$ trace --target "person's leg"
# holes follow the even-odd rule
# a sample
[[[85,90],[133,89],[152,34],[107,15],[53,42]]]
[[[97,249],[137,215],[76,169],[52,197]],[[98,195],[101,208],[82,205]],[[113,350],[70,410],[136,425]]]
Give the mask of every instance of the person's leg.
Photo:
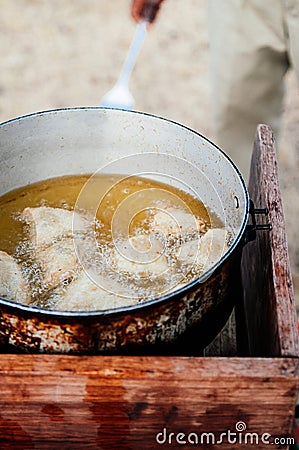
[[[277,135],[282,109],[283,91],[283,78],[288,66],[288,59],[283,26],[284,16],[283,0],[262,1],[258,0],[208,0],[208,10],[212,91],[212,106],[215,143],[228,153],[239,168],[246,179],[248,178],[253,142],[256,128],[258,123],[265,123],[271,126]]]
[[[299,82],[299,0],[286,0],[286,29],[289,52],[290,61],[296,73]]]

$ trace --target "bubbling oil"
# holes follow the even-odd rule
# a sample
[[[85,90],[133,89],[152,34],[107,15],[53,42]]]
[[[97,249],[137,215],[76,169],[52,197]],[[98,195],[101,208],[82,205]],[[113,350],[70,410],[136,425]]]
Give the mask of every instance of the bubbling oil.
[[[90,220],[90,233],[84,238],[88,244],[85,256],[86,260],[95,261],[93,251],[88,254],[90,243],[94,242],[104,255],[100,262],[100,271],[105,272],[109,258],[113,255],[113,246],[115,242],[122,242],[129,237],[150,234],[150,224],[157,211],[182,211],[196,217],[203,225],[204,233],[212,227],[223,227],[221,220],[206,207],[199,199],[187,192],[160,181],[138,176],[108,175],[94,175],[84,174],[59,177],[41,181],[14,190],[0,197],[0,250],[12,255],[19,264],[30,287],[33,305],[55,310],[55,305],[59,298],[57,291],[48,293],[49,287],[43,283],[43,271],[35,259],[34,252],[28,233],[28,227],[20,218],[25,208],[36,208],[44,206],[78,212]],[[140,300],[145,300],[159,294],[160,286],[150,277],[146,277],[146,283],[138,276],[133,280],[132,289]],[[171,254],[176,245],[182,244],[177,239],[175,243],[172,236],[168,235],[164,241],[166,255],[171,267]],[[108,278],[117,278],[116,282],[120,285],[117,293],[121,293],[121,289],[128,281],[128,275],[107,270]],[[181,280],[181,275],[170,270],[167,282],[171,285]],[[70,280],[63,280],[59,288],[62,293],[68,289]],[[188,268],[190,272],[185,281],[199,274],[193,268]]]
[[[148,206],[149,215],[151,206],[163,209],[167,207],[181,208],[183,204],[190,212],[203,220],[210,226],[212,214],[199,199],[184,191],[164,183],[149,179],[135,176],[125,177],[121,175],[97,175],[99,176],[79,175],[63,176],[37,182],[14,190],[0,197],[0,249],[13,255],[20,241],[26,240],[26,226],[19,220],[21,212],[28,207],[33,208],[43,206],[73,210],[77,202],[79,196],[88,181],[88,188],[81,203],[85,203],[81,208],[88,212],[94,204],[99,205],[96,211],[97,218],[102,237],[108,240],[111,238],[111,225],[113,217],[120,205],[127,201],[132,207],[132,201],[135,201],[134,208],[140,211],[129,224],[129,232],[133,233],[137,228],[146,226],[146,214],[144,205]],[[118,215],[118,228],[127,228],[125,215]],[[221,222],[214,214],[213,221]],[[132,198],[131,204],[128,199]]]

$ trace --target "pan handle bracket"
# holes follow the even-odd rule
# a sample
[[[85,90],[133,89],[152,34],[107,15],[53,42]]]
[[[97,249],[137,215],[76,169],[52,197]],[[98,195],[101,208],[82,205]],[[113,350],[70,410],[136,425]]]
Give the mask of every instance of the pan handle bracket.
[[[251,224],[246,225],[245,238],[245,244],[256,239],[256,232],[259,231],[271,231],[272,229],[272,224],[268,222],[264,223],[257,223],[257,217],[255,216],[262,216],[267,217],[269,213],[269,209],[267,207],[265,208],[255,208],[252,200],[250,200],[250,205],[249,212],[251,219]]]

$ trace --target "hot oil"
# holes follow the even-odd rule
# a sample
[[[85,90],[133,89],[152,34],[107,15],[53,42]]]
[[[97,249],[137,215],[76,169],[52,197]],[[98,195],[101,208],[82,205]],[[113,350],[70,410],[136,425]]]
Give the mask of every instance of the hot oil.
[[[134,176],[126,178],[116,175],[100,175],[91,178],[87,175],[74,175],[54,178],[29,185],[12,191],[0,197],[0,249],[10,254],[14,254],[19,242],[26,239],[26,226],[19,220],[21,212],[27,207],[33,207],[46,206],[73,210],[80,194],[80,207],[86,211],[94,210],[96,204],[96,216],[101,226],[101,237],[111,239],[111,224],[116,211],[120,208],[120,212],[117,216],[118,223],[115,228],[126,229],[129,225],[129,233],[133,233],[133,228],[146,227],[147,219],[153,209],[173,206],[178,209],[183,207],[210,224],[210,214],[202,202],[185,192],[163,183],[144,178]],[[126,201],[128,206],[137,211],[137,212],[128,225],[128,217],[125,213]],[[88,184],[82,195],[82,189],[89,179]]]
[[[114,243],[135,235],[148,233],[150,221],[157,211],[180,210],[193,215],[204,222],[207,229],[211,227],[211,219],[214,226],[223,226],[220,220],[211,213],[200,200],[185,192],[169,185],[146,178],[133,176],[125,177],[118,175],[74,175],[54,178],[29,185],[10,192],[0,197],[0,250],[4,251],[13,256],[21,266],[25,278],[30,285],[33,304],[43,307],[53,309],[57,300],[57,292],[51,293],[48,288],[43,282],[44,278],[40,264],[36,260],[28,232],[28,227],[20,218],[23,210],[29,207],[33,208],[44,206],[77,211],[86,217],[90,217],[91,231],[89,242],[95,242],[102,251],[103,259],[92,268],[102,273],[106,271],[107,275],[119,285],[118,292],[131,283],[129,287],[137,297],[144,300],[159,294],[166,285],[173,286],[182,280],[182,274],[169,270],[166,276],[155,280],[148,276],[140,281],[139,275],[129,277],[125,274],[119,274],[118,270],[110,272],[111,266],[107,267],[107,262],[114,250]],[[173,240],[164,241],[166,254],[173,252]],[[61,294],[68,289],[68,285],[71,280],[65,280],[60,287]],[[93,259],[93,255],[89,258],[87,252],[83,252],[89,265]],[[185,280],[189,279],[198,274],[192,272]]]
[[[0,249],[10,254],[13,254],[18,243],[26,237],[24,224],[19,219],[21,213],[27,207],[32,207],[47,206],[71,209],[75,202],[74,200],[80,191],[84,183],[88,177],[83,177],[61,177],[35,183],[14,190],[0,197]]]

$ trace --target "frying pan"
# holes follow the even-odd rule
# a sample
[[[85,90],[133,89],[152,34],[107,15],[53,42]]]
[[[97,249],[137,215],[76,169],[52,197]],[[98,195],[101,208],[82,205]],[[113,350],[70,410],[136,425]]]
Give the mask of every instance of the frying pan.
[[[238,170],[229,158],[211,142],[196,132],[174,122],[143,113],[98,107],[62,109],[36,113],[3,123],[0,127],[1,195],[16,188],[54,177],[76,174],[92,174],[96,172],[128,174],[143,173],[155,179],[165,173],[173,185],[183,186],[199,195],[202,201],[222,219],[231,236],[231,245],[221,258],[201,276],[175,291],[145,302],[112,310],[98,311],[58,311],[23,305],[4,299],[0,299],[0,343],[4,346],[10,345],[33,352],[101,353],[137,351],[146,352],[158,347],[175,343],[184,336],[193,332],[199,348],[203,348],[219,331],[232,309],[237,291],[237,279],[249,210],[249,199],[245,184]]]

